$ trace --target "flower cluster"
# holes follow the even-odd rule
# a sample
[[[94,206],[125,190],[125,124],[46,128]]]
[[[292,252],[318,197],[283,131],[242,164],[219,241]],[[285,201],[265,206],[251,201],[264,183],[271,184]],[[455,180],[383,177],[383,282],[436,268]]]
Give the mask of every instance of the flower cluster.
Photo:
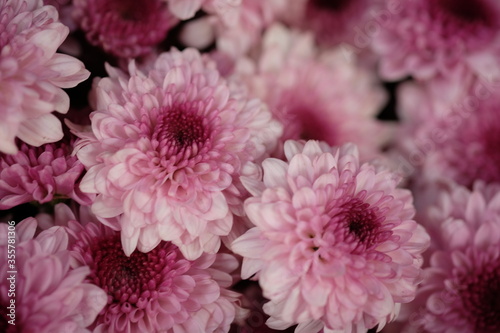
[[[229,333],[246,332],[346,333],[399,332],[440,333],[500,332],[500,151],[500,61],[500,6],[497,0],[290,0],[0,0],[0,305],[0,332],[85,333]]]

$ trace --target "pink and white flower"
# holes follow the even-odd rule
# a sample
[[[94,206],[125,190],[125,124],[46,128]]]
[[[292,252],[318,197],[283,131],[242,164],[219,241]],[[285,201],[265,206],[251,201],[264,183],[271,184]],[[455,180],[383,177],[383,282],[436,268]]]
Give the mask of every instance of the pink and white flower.
[[[122,58],[133,58],[147,54],[166,37],[168,30],[178,22],[169,12],[165,3],[161,0],[146,0],[142,1],[128,0],[74,0],[74,13],[75,21],[79,24],[86,35],[87,40],[94,45],[98,45],[106,52]]]
[[[51,6],[44,6],[42,0],[0,0],[0,60],[0,116],[2,120],[0,124],[0,152],[14,154],[18,151],[15,141],[16,137],[31,145],[36,146],[60,140],[63,136],[61,123],[51,112],[56,111],[65,114],[69,108],[69,96],[61,89],[73,87],[88,78],[90,73],[85,69],[83,63],[73,57],[55,52],[68,35],[68,28],[59,22],[57,10]]]
[[[8,209],[27,202],[34,201],[41,203],[45,203],[54,199],[65,198],[70,198],[81,204],[90,205],[93,197],[81,192],[78,185],[85,170],[84,166],[75,156],[71,155],[73,148],[72,144],[61,142],[34,147],[22,143],[18,154],[12,155],[0,154],[0,209]]]
[[[5,259],[0,262],[0,301],[1,307],[0,330],[7,333],[22,332],[61,333],[90,333],[87,327],[91,325],[106,303],[106,294],[99,288],[84,281],[90,271],[88,267],[82,267],[75,269],[70,268],[70,253],[67,249],[68,238],[65,232],[58,226],[47,230],[34,237],[38,222],[33,218],[27,218],[13,228],[5,223],[0,223],[0,251],[5,254],[15,246],[15,268],[9,266],[12,262]],[[11,299],[15,299],[14,310],[14,317],[8,317],[7,308],[10,304]],[[10,296],[9,289],[14,289],[15,298]],[[7,322],[13,319],[14,325]],[[16,288],[10,287],[12,282]],[[7,280],[14,276],[14,280]],[[9,240],[15,240],[14,244]]]
[[[96,111],[91,114],[91,130],[77,133],[82,139],[77,145],[77,156],[88,169],[80,187],[86,193],[96,193],[97,197],[92,207],[95,214],[115,230],[121,230],[125,252],[128,256],[137,248],[144,252],[150,251],[162,241],[172,241],[189,261],[200,257],[203,252],[216,253],[220,244],[220,237],[230,234],[233,222],[233,214],[243,215],[238,178],[247,163],[259,160],[275,148],[277,138],[281,133],[281,126],[273,120],[265,105],[254,99],[250,100],[241,93],[229,87],[219,75],[213,62],[191,49],[182,52],[175,50],[162,54],[147,72],[139,71],[131,61],[128,75],[108,66],[110,77],[102,79],[95,85]]]
[[[410,302],[414,298],[417,284],[421,279],[422,252],[429,246],[429,237],[423,228],[412,219],[415,213],[410,192],[396,187],[399,178],[387,171],[378,172],[369,164],[360,164],[356,146],[348,144],[336,149],[315,141],[302,142],[288,141],[284,144],[287,162],[276,159],[266,159],[263,163],[264,174],[262,183],[243,178],[243,183],[253,196],[245,201],[245,210],[255,226],[231,244],[233,251],[243,256],[242,278],[249,278],[256,274],[265,296],[270,301],[264,305],[264,311],[271,316],[267,324],[273,328],[282,329],[299,323],[296,332],[356,332],[363,332],[378,325],[380,329],[395,316],[401,303]]]
[[[431,333],[446,332],[464,333],[469,332],[498,332],[500,328],[499,311],[500,279],[500,187],[496,184],[486,185],[482,182],[475,182],[472,191],[458,185],[448,192],[442,193],[438,204],[433,207],[429,216],[429,224],[437,235],[432,239],[436,249],[430,258],[430,266],[424,270],[425,276],[415,302],[420,307],[414,306],[415,310],[409,317],[411,325],[418,330]]]
[[[101,288],[107,295],[107,303],[92,326],[93,332],[127,333],[136,332],[154,333],[159,332],[171,333],[178,332],[203,333],[228,332],[232,321],[242,320],[247,313],[238,304],[240,295],[228,289],[232,284],[231,272],[239,266],[237,261],[231,254],[204,254],[193,262],[183,257],[178,247],[169,242],[161,242],[148,253],[136,251],[127,256],[123,251],[119,233],[100,223],[90,220],[81,224],[74,220],[74,216],[67,207],[60,206],[56,209],[67,216],[67,231],[70,236],[69,244],[73,258],[73,268],[91,268],[86,282]]]
[[[446,80],[423,83],[406,83],[400,87],[398,96],[402,125],[398,144],[404,155],[417,171],[415,178],[417,183],[435,183],[441,181],[453,181],[470,188],[475,180],[480,179],[486,182],[500,182],[499,166],[500,157],[497,147],[500,128],[500,122],[497,116],[500,105],[498,84],[480,80],[473,75],[458,76],[460,84]]]
[[[377,155],[382,144],[388,140],[388,128],[376,119],[386,100],[386,93],[372,72],[359,67],[357,63],[346,59],[339,48],[323,52],[317,49],[311,35],[288,30],[283,25],[273,25],[264,35],[260,53],[255,61],[247,59],[241,60],[236,64],[235,76],[242,76],[247,83],[252,94],[262,99],[269,105],[274,117],[284,125],[284,132],[280,139],[276,156],[282,157],[283,143],[287,140],[311,139],[324,141],[333,146],[351,142],[357,144],[365,158],[372,158]]]
[[[500,47],[500,2],[493,0],[480,0],[472,2],[465,0],[452,1],[448,0],[424,0],[422,1],[409,1],[402,4],[397,15],[393,15],[383,24],[380,33],[373,36],[373,47],[380,56],[380,72],[383,78],[390,80],[398,80],[410,75],[419,79],[428,79],[437,75],[449,76],[452,72],[462,67],[466,67],[488,78],[491,74],[500,75],[500,65],[497,60]]]

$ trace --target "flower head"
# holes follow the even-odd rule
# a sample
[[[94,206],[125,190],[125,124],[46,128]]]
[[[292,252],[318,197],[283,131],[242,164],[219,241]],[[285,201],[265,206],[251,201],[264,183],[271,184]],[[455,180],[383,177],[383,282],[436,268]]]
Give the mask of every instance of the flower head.
[[[184,258],[178,248],[170,242],[161,242],[147,254],[137,251],[128,256],[123,251],[119,233],[99,223],[89,222],[84,225],[69,220],[67,230],[70,236],[70,247],[72,251],[74,267],[89,267],[91,271],[86,281],[104,290],[108,297],[107,304],[93,325],[93,332],[141,332],[150,333],[161,332],[170,333],[182,331],[195,333],[228,332],[230,324],[245,313],[236,303],[240,295],[227,289],[232,283],[231,272],[237,268],[239,262],[230,254],[205,254],[192,262]]]
[[[439,181],[452,181],[471,188],[474,181],[480,179],[486,182],[500,182],[500,154],[497,147],[499,141],[500,121],[497,115],[500,108],[500,99],[498,95],[498,87],[475,79],[464,86],[456,85],[451,89],[458,92],[458,96],[444,97],[448,95],[446,89],[441,89],[435,84],[423,84],[407,83],[401,87],[399,95],[403,121],[399,144],[411,163],[418,167],[419,175],[417,183],[427,183]],[[416,100],[423,101],[417,107]],[[445,80],[448,85],[453,85],[449,81]]]
[[[76,157],[71,155],[73,149],[72,145],[63,141],[56,143],[43,145],[39,148],[23,144],[17,154],[13,155],[0,154],[0,209],[8,209],[26,202],[33,201],[45,203],[59,197],[69,197],[82,204],[91,204],[92,200],[91,196],[80,191],[79,183],[84,172],[84,166]]]
[[[68,34],[68,28],[59,22],[57,10],[51,6],[44,6],[41,0],[0,0],[0,58],[0,114],[2,121],[0,125],[0,151],[11,155],[17,152],[15,141],[16,137],[31,145],[36,146],[60,140],[63,136],[61,122],[50,112],[55,111],[63,113],[67,112],[69,108],[69,99],[67,95],[61,88],[71,88],[87,78],[89,74],[80,61],[71,56],[55,53]]]
[[[276,159],[268,159],[263,162],[264,175],[262,183],[243,179],[243,183],[254,196],[245,201],[245,210],[255,227],[233,242],[232,250],[244,257],[242,277],[247,278],[256,273],[266,298],[271,300],[264,305],[265,312],[270,315],[269,326],[282,329],[298,323],[297,331],[317,332],[322,328],[344,332],[358,332],[380,325],[379,329],[396,314],[400,303],[412,301],[421,274],[422,252],[428,247],[429,238],[425,230],[412,219],[414,212],[409,191],[396,188],[398,180],[388,171],[377,172],[370,164],[360,165],[356,147],[348,144],[336,149],[315,141],[303,143],[288,140],[285,145],[286,162]]]
[[[89,43],[102,47],[105,52],[124,58],[133,58],[147,54],[166,37],[168,30],[178,22],[170,13],[163,0],[146,0],[142,1],[128,0],[74,0],[74,13],[75,19],[85,33]]]
[[[466,66],[479,71],[484,65],[485,60],[495,58],[499,49],[500,17],[500,4],[493,0],[480,0],[472,2],[467,0],[425,0],[406,2],[397,15],[393,15],[383,26],[380,33],[374,36],[374,48],[381,58],[380,74],[387,79],[397,80],[409,75],[422,79],[426,79],[441,74],[448,75],[457,68]],[[498,68],[493,71],[498,72]]]
[[[8,240],[16,239],[14,246],[16,251],[15,269],[7,265],[8,261],[3,259],[0,263],[0,292],[1,315],[0,320],[0,330],[7,333],[22,332],[61,333],[78,333],[91,332],[86,329],[94,320],[106,303],[106,294],[99,288],[84,281],[90,271],[87,266],[74,269],[70,269],[70,253],[67,249],[68,238],[65,232],[58,226],[47,230],[34,237],[38,222],[33,217],[24,220],[15,226],[15,231],[5,223],[0,223],[0,250],[4,253],[11,249],[8,245],[12,245]],[[7,322],[13,318],[7,316],[7,308],[10,304],[9,289],[12,275],[15,279],[15,326]],[[7,236],[15,233],[15,239]],[[15,270],[14,274],[9,272]]]
[[[422,306],[413,316],[413,323],[429,333],[446,332],[464,333],[469,332],[498,332],[500,328],[500,321],[498,314],[500,307],[498,300],[500,295],[500,187],[496,184],[486,185],[482,182],[476,182],[472,190],[459,186],[441,194],[438,204],[434,206],[429,215],[429,225],[434,229],[437,236],[433,240],[436,249],[432,254],[429,267],[424,270],[425,276],[415,302]]]
[[[376,115],[381,109],[386,99],[386,94],[374,75],[370,72],[345,59],[341,49],[333,49],[323,53],[316,49],[310,34],[287,30],[283,25],[273,25],[264,36],[260,54],[250,70],[244,66],[248,59],[243,60],[238,65],[249,86],[252,93],[266,102],[272,111],[275,118],[285,126],[275,155],[281,157],[284,141],[291,139],[320,140],[334,146],[352,142],[358,145],[364,157],[371,158],[377,154],[380,147],[388,137],[382,124],[376,120]]]
[[[181,52],[176,50],[160,55],[148,72],[141,72],[131,63],[128,76],[116,69],[108,68],[111,77],[101,79],[95,88],[97,110],[91,115],[93,132],[82,132],[77,154],[88,170],[81,184],[82,191],[98,194],[92,209],[103,221],[121,232],[125,252],[130,255],[136,247],[145,252],[152,250],[163,240],[172,242],[179,247],[185,257],[191,260],[199,257],[203,251],[215,253],[220,246],[220,236],[228,235],[232,226],[233,214],[242,214],[240,192],[237,183],[241,171],[248,162],[257,161],[274,149],[277,137],[281,134],[281,126],[271,119],[271,114],[260,101],[248,99],[238,91],[233,91],[219,75],[213,63],[191,48]],[[117,223],[104,219],[116,217]]]

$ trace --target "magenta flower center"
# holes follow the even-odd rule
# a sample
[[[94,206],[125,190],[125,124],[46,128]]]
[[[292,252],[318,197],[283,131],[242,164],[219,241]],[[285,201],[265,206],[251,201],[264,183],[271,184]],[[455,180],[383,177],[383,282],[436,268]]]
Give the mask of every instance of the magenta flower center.
[[[178,153],[188,147],[195,145],[202,145],[209,137],[209,130],[204,118],[193,113],[187,112],[180,108],[174,108],[162,113],[157,122],[152,136],[152,140],[157,141],[160,147],[170,147],[177,153]]]
[[[344,221],[346,230],[351,237],[345,237],[349,238],[353,237],[366,248],[370,248],[375,244],[381,241],[380,236],[381,222],[383,222],[384,218],[383,216],[378,216],[376,208],[371,208],[369,204],[364,202],[359,199],[352,199],[352,200],[342,205],[343,213],[341,213]]]
[[[487,265],[487,263],[479,274],[465,275],[462,280],[460,291],[460,295],[463,303],[463,307],[469,320],[475,327],[475,332],[500,332],[500,301],[500,264]]]
[[[320,9],[334,11],[340,11],[344,9],[348,6],[351,1],[349,0],[312,0],[312,5]]]
[[[392,235],[392,231],[382,224],[385,219],[385,217],[379,207],[374,207],[359,198],[351,198],[342,204],[331,208],[328,214],[330,218],[322,238],[329,247],[342,249],[347,252],[354,254],[364,254],[375,248],[379,244],[385,241]]]
[[[178,259],[179,254],[177,248],[167,242],[162,242],[154,249],[148,253],[144,253],[137,251],[133,252],[129,258],[123,252],[119,235],[109,238],[100,240],[92,245],[85,256],[92,271],[89,280],[107,292],[111,299],[108,303],[113,308],[119,308],[124,312],[130,311],[131,307],[144,309],[149,302],[157,298],[159,289],[164,290],[171,285],[170,271]]]
[[[292,110],[290,112],[296,119],[294,123],[300,124],[297,129],[298,134],[291,137],[294,139],[299,138],[305,140],[319,140],[324,141],[331,145],[335,145],[338,144],[336,134],[334,130],[331,125],[327,123],[323,120],[318,117],[315,112],[312,112],[306,107],[298,109]]]

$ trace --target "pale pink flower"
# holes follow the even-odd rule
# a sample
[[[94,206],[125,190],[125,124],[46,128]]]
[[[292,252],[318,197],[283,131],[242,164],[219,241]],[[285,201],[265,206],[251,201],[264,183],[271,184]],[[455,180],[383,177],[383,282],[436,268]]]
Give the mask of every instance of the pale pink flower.
[[[141,1],[131,0],[74,0],[74,16],[76,21],[85,33],[87,39],[91,44],[100,46],[106,52],[118,57],[133,58],[147,54],[166,37],[168,30],[178,22],[169,12],[165,3],[161,0],[145,0]]]
[[[296,0],[289,2],[288,8],[283,13],[283,20],[293,26],[312,31],[318,43],[330,46],[338,45],[342,43],[354,44],[358,47],[365,47],[368,45],[357,45],[356,40],[361,35],[363,36],[366,23],[369,21],[375,21],[375,10],[381,7],[382,1],[377,0]]]
[[[69,29],[59,22],[57,10],[51,6],[44,6],[42,0],[0,0],[0,106],[0,116],[2,120],[0,124],[0,151],[9,154],[14,154],[18,151],[15,141],[16,137],[31,145],[36,146],[60,140],[63,136],[61,124],[52,111],[64,113],[69,110],[69,96],[60,88],[68,88],[73,87],[87,78],[90,74],[79,60],[67,55],[55,53],[65,39]]]
[[[420,281],[422,260],[421,253],[429,246],[429,237],[423,228],[412,219],[415,214],[410,191],[396,188],[399,178],[387,171],[378,172],[369,164],[360,164],[356,146],[348,144],[336,149],[315,141],[302,142],[288,141],[284,144],[287,162],[276,159],[267,159],[262,163],[264,175],[262,183],[243,178],[243,183],[254,196],[245,201],[245,211],[256,226],[232,243],[232,251],[243,256],[242,277],[248,278],[255,274],[269,302],[264,305],[264,311],[272,317],[268,321],[269,327],[282,329],[298,323],[297,332],[315,333],[324,328],[324,332],[363,332],[378,325],[380,329],[395,316],[401,303],[411,302],[415,295],[416,285]]]
[[[500,288],[500,188],[497,184],[486,185],[481,182],[476,182],[471,190],[458,186],[451,191],[442,193],[439,202],[431,211],[429,217],[429,224],[437,233],[438,237],[432,238],[436,249],[430,258],[430,266],[424,270],[425,276],[414,303],[420,305],[409,316],[409,325],[418,331],[431,333],[446,332],[462,333],[477,332],[493,333],[500,330],[499,308]]]
[[[373,47],[380,56],[380,72],[383,78],[391,80],[397,80],[409,75],[422,79],[427,79],[439,74],[446,76],[458,68],[465,66],[488,76],[493,70],[496,74],[500,74],[500,65],[497,61],[500,44],[500,3],[495,0],[480,0],[476,1],[460,0],[456,1],[446,0],[423,0],[421,1],[409,1],[400,5],[398,13],[391,16],[381,27],[379,33],[373,36]]]
[[[377,113],[381,110],[386,100],[386,93],[372,72],[364,69],[344,57],[342,50],[336,49],[325,52],[321,52],[316,49],[311,35],[288,30],[280,25],[273,25],[264,36],[260,53],[255,61],[241,60],[236,66],[235,73],[244,77],[252,94],[264,100],[269,106],[275,118],[284,125],[284,132],[280,139],[276,156],[282,156],[283,143],[287,140],[310,139],[324,141],[333,146],[351,142],[358,145],[364,158],[371,158],[377,154],[379,149],[388,138],[388,131],[376,118]]]
[[[75,269],[70,268],[70,253],[67,249],[68,238],[65,232],[58,226],[47,230],[34,237],[38,222],[33,218],[28,218],[16,225],[15,232],[5,223],[0,223],[0,251],[6,255],[13,245],[15,249],[15,267],[10,267],[11,263],[4,258],[0,262],[0,301],[1,307],[0,330],[7,333],[22,332],[61,333],[80,333],[91,332],[85,328],[92,324],[99,312],[106,305],[106,294],[99,288],[83,281],[90,272],[89,267],[82,267]],[[8,316],[9,312],[10,299],[15,299],[15,326],[7,322],[13,318]],[[12,281],[15,286],[15,297],[8,297]],[[6,279],[14,276],[14,281]],[[8,237],[14,235],[13,239]]]
[[[17,154],[13,155],[0,154],[0,209],[8,209],[27,202],[34,201],[41,203],[45,203],[54,199],[71,198],[79,203],[88,205],[92,203],[92,197],[80,191],[79,184],[85,170],[83,165],[75,156],[71,155],[73,148],[72,144],[63,141],[56,143],[43,145],[39,147],[35,147],[23,144]]]
[[[192,262],[183,257],[178,247],[169,242],[161,242],[147,254],[137,251],[127,256],[123,251],[119,233],[100,223],[89,220],[83,225],[74,221],[74,217],[67,207],[59,206],[58,211],[67,216],[67,222],[74,267],[90,268],[91,272],[85,281],[99,287],[107,293],[107,304],[101,312],[92,326],[94,333],[142,332],[147,333],[162,332],[166,333],[183,332],[197,333],[228,332],[231,324],[234,320],[242,320],[247,313],[238,306],[239,294],[228,289],[232,284],[231,272],[239,266],[237,261],[231,254],[204,254]]]
[[[439,84],[435,82],[421,83],[407,83],[401,86],[398,96],[400,104],[399,110],[401,115],[402,123],[401,133],[398,138],[398,145],[405,156],[417,172],[415,176],[418,183],[427,183],[448,180],[470,187],[477,178],[489,182],[500,182],[500,155],[497,148],[500,128],[498,113],[500,102],[498,85],[477,79],[473,76],[462,76],[458,78],[468,83],[459,84],[445,80]]]
[[[172,242],[179,247],[185,257],[190,260],[199,257],[203,251],[215,253],[220,246],[220,236],[229,235],[233,222],[233,214],[243,215],[238,178],[247,163],[259,160],[275,148],[277,138],[281,133],[281,126],[273,120],[265,105],[256,99],[249,100],[238,91],[233,91],[219,75],[213,62],[191,49],[182,52],[175,50],[161,54],[148,72],[139,71],[132,62],[129,67],[130,76],[108,66],[110,77],[101,79],[95,87],[96,111],[91,114],[91,132],[78,132],[82,139],[77,146],[77,155],[88,170],[81,183],[81,189],[85,192],[98,194],[92,207],[95,214],[114,229],[122,231],[122,240],[126,254],[131,254],[136,247],[143,252],[151,251],[163,240]],[[105,219],[117,217],[119,222],[111,222]]]

